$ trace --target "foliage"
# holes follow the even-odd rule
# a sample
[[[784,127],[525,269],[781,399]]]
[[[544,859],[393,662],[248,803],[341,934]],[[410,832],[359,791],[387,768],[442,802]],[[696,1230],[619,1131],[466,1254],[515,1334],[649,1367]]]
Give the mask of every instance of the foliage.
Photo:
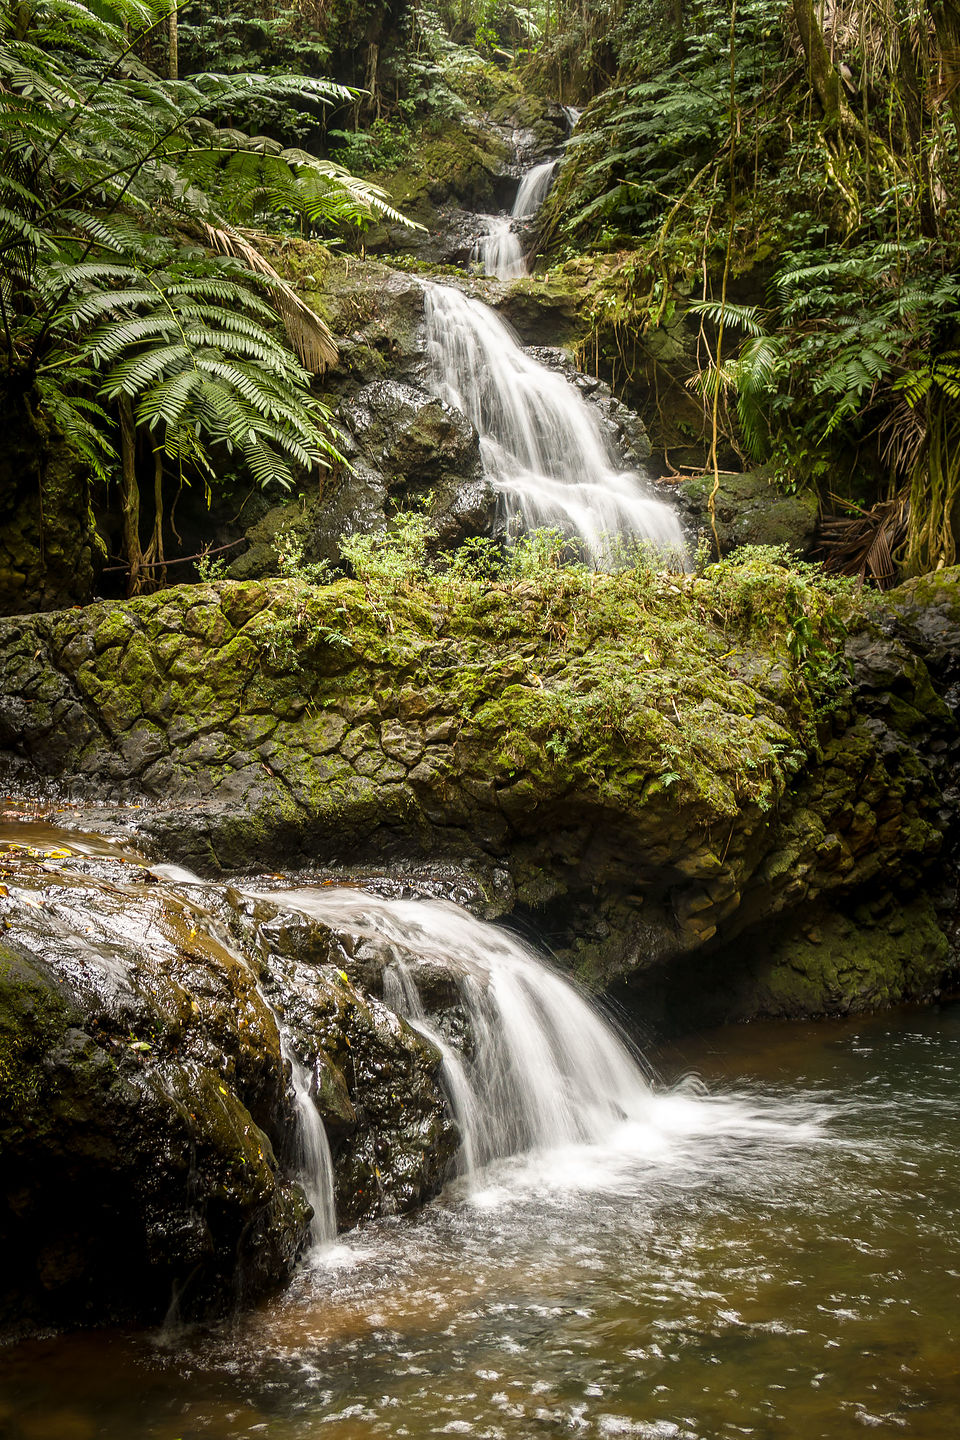
[[[908,515],[901,565],[910,571],[955,561],[960,492],[957,305],[960,90],[956,69],[960,23],[952,7],[933,3],[818,8],[803,0],[775,4],[695,0],[681,11],[664,5],[654,38],[627,40],[627,18],[618,33],[619,74],[586,110],[547,205],[544,238],[556,256],[580,247],[621,252],[594,293],[589,348],[606,350],[610,366],[627,386],[649,353],[635,339],[685,313],[696,336],[697,366],[692,385],[701,400],[713,457],[721,440],[746,458],[771,460],[789,485],[814,484]],[[656,0],[635,0],[622,8],[636,22],[653,14]]]
[[[106,17],[76,0],[43,0],[4,11],[0,63],[0,125],[6,138],[0,168],[0,297],[7,388],[34,397],[100,477],[113,478],[118,459],[132,591],[163,568],[163,471],[168,461],[180,483],[197,473],[212,481],[221,455],[235,450],[259,483],[292,484],[296,472],[318,466],[333,452],[327,413],[309,393],[310,375],[336,353],[326,326],[287,287],[253,243],[229,223],[239,170],[255,164],[264,189],[313,223],[338,224],[368,218],[378,209],[378,191],[336,167],[215,123],[259,96],[319,105],[349,93],[329,81],[264,75],[199,75],[190,80],[161,80],[136,55],[166,15],[165,6],[124,0]],[[153,479],[153,536],[147,552],[141,552],[138,469],[147,464]],[[287,344],[276,337],[276,310],[286,322]]]

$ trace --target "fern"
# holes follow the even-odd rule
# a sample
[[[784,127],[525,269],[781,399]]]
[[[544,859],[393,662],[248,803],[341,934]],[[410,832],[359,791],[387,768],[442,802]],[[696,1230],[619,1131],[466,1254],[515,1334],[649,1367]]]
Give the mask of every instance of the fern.
[[[26,15],[22,7],[7,8],[0,19],[0,292],[7,366],[98,476],[109,478],[125,446],[124,485],[137,461],[121,420],[124,413],[149,434],[152,451],[211,480],[220,450],[238,453],[259,483],[294,484],[297,474],[338,458],[329,413],[310,395],[310,372],[322,369],[337,353],[330,332],[229,219],[231,168],[219,163],[227,149],[240,166],[255,160],[271,185],[296,199],[292,210],[313,225],[363,224],[378,214],[402,220],[373,185],[261,135],[247,137],[233,120],[258,102],[316,106],[349,99],[352,92],[330,81],[295,76],[198,74],[187,80],[161,80],[136,59],[137,37],[164,20],[167,4],[119,0],[106,13],[82,0],[44,0]],[[127,541],[133,589],[143,583],[136,535]],[[197,237],[201,243],[169,239],[164,231]]]

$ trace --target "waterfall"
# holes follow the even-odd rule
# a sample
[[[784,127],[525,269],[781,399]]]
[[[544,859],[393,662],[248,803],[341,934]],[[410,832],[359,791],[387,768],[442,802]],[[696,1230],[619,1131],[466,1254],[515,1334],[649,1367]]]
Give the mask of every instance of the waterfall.
[[[516,1153],[547,1151],[570,1145],[603,1144],[623,1122],[642,1122],[648,1118],[652,1093],[624,1042],[571,981],[558,974],[516,937],[448,902],[431,900],[389,900],[347,888],[271,892],[274,902],[311,916],[354,939],[378,942],[384,956],[384,1000],[441,1049],[446,1094],[464,1140],[460,1166],[470,1179],[478,1168]],[[439,968],[452,982],[466,1040],[462,1051],[443,1034],[443,1017],[427,1016],[423,995]]]
[[[474,248],[473,258],[480,262],[485,275],[504,280],[520,279],[528,273],[520,239],[514,230],[512,218],[506,216],[489,217],[487,233],[479,238]]]
[[[480,261],[486,275],[505,280],[519,279],[528,273],[520,239],[514,227],[515,222],[532,218],[542,204],[551,183],[557,162],[550,160],[532,167],[523,175],[510,216],[490,217],[488,233],[479,239],[474,251],[474,258]]]
[[[283,1058],[289,1063],[297,1124],[297,1167],[302,1188],[313,1211],[309,1234],[311,1250],[319,1250],[333,1243],[337,1235],[332,1157],[325,1129],[315,1104],[308,1074],[292,1047],[289,1036],[278,1022]]]
[[[677,515],[671,507],[656,499],[638,472],[623,468],[602,428],[599,415],[562,374],[549,369],[524,352],[512,331],[489,307],[449,286],[425,285],[426,349],[430,383],[437,396],[467,415],[479,433],[486,474],[499,494],[506,519],[521,516],[526,528],[553,526],[581,539],[589,558],[599,563],[609,556],[614,536],[634,537],[682,563],[684,540]]]
[[[553,160],[548,160],[530,168],[522,178],[512,210],[512,216],[516,219],[530,219],[537,213],[546,196],[553,178],[557,162]]]

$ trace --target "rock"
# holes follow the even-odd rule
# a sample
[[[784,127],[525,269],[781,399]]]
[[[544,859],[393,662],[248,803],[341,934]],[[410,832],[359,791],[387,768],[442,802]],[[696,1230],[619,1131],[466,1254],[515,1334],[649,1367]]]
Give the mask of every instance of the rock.
[[[7,396],[4,405],[5,432],[0,454],[0,613],[22,613],[59,608],[89,600],[106,551],[93,519],[89,479],[70,453],[62,437],[34,418],[22,400]]]
[[[441,1185],[457,1141],[435,1078],[440,1059],[434,1049],[346,979],[330,932],[306,945],[269,904],[198,894],[193,906],[151,872],[112,861],[45,861],[27,852],[0,858],[0,1232],[7,1258],[0,1286],[0,1334],[24,1333],[47,1325],[161,1320],[172,1305],[181,1319],[221,1312],[284,1284],[303,1243],[309,1211],[296,1174],[295,1112],[277,1022],[280,1015],[299,1058],[316,1076],[317,1104],[333,1141],[340,1226],[421,1203]]]
[[[130,816],[153,851],[215,874],[273,865],[442,863],[460,870],[520,921],[548,934],[562,961],[597,988],[626,980],[639,1000],[663,985],[665,975],[695,973],[727,993],[712,956],[735,968],[757,938],[788,930],[814,905],[827,917],[851,917],[869,893],[879,910],[943,891],[953,826],[949,772],[958,726],[920,658],[867,610],[841,619],[846,601],[815,597],[808,580],[755,557],[706,579],[591,577],[588,592],[561,588],[546,602],[537,589],[491,585],[461,593],[447,581],[400,576],[383,590],[346,581],[320,588],[284,582],[185,587],[135,601],[0,626],[0,733],[7,783],[56,784],[74,796],[139,802]],[[787,642],[800,617],[812,638],[803,650]],[[846,623],[845,657],[836,649]]]
[[[786,546],[795,556],[808,556],[813,548],[818,522],[818,500],[812,490],[786,494],[762,471],[739,474],[721,473],[714,511],[717,535],[715,541],[709,513],[709,499],[714,487],[714,475],[706,474],[681,482],[675,489],[678,504],[687,517],[696,540],[703,539],[716,557],[719,540],[719,556],[746,545]]]
[[[428,512],[439,530],[441,543],[453,546],[467,536],[488,530],[495,502],[495,495],[484,475],[477,432],[463,414],[413,386],[395,381],[377,381],[363,388],[341,404],[337,417],[350,432],[363,458],[373,472],[383,475],[386,494],[397,508],[415,508],[429,499]],[[352,494],[352,479],[346,476],[343,487]]]
[[[274,1148],[282,1140],[283,1078],[276,1027],[248,972],[206,937],[190,936],[188,916],[153,899],[125,904],[114,885],[76,872],[53,880],[40,865],[5,863],[4,937],[0,943],[0,1014],[4,1060],[0,1136],[0,1227],[8,1260],[0,1287],[0,1329],[14,1331],[52,1324],[147,1318],[157,1323],[176,1301],[185,1316],[223,1308],[236,1298],[251,1299],[284,1281],[301,1242],[307,1213],[302,1194],[280,1171]]]

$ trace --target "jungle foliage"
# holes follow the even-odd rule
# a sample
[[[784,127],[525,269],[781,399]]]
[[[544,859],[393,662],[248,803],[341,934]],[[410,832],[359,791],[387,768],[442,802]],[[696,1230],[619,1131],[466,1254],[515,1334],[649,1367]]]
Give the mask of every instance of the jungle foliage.
[[[234,456],[259,484],[292,485],[296,476],[335,457],[327,411],[310,393],[311,378],[337,353],[328,328],[281,279],[243,224],[301,231],[360,223],[390,209],[376,188],[289,144],[241,128],[262,101],[310,108],[350,98],[344,86],[316,78],[255,74],[163,78],[142,59],[170,23],[166,5],[119,0],[107,12],[76,0],[39,0],[6,8],[0,40],[0,305],[5,393],[10,410],[55,427],[102,482],[118,485],[123,513],[123,549],[131,593],[164,578],[165,486],[199,480],[209,486]],[[150,535],[145,545],[141,525],[141,489],[150,485]]]
[[[883,580],[957,560],[960,493],[960,257],[958,124],[960,120],[960,11],[953,0],[895,0],[885,7],[852,0],[823,8],[805,0],[630,0],[581,17],[583,36],[616,50],[617,78],[588,105],[549,207],[544,237],[556,257],[593,249],[608,252],[607,279],[595,301],[597,323],[624,337],[654,329],[685,309],[698,329],[699,372],[694,378],[716,457],[718,435],[750,461],[767,460],[790,485],[813,483],[850,501],[866,541],[851,561]],[[863,510],[880,501],[875,524],[863,524]]]

